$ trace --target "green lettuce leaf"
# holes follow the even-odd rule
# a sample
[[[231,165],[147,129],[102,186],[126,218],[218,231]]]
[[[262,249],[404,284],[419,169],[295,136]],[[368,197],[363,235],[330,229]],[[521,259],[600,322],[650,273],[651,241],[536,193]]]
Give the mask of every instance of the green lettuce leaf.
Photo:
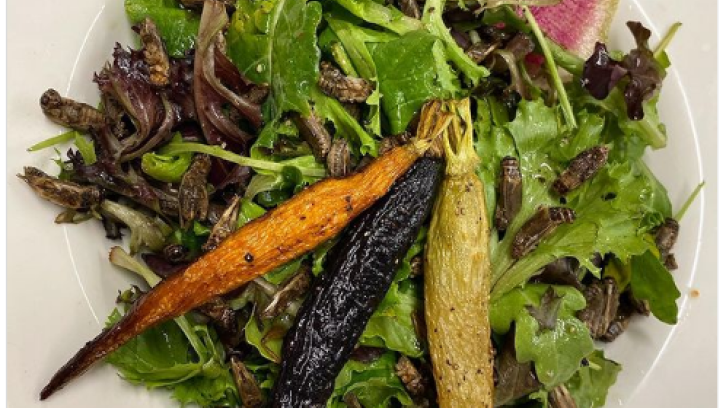
[[[404,406],[411,406],[413,402],[407,393],[402,382],[395,373],[396,355],[390,351],[385,353],[379,358],[367,364],[351,360],[346,363],[335,382],[335,389],[327,404],[327,408],[348,408],[342,398],[348,393],[354,393],[363,406],[369,408],[379,408],[390,407],[392,402],[396,401]]]
[[[598,408],[604,406],[606,401],[609,388],[616,382],[618,374],[621,370],[621,366],[616,362],[606,359],[602,351],[597,350],[587,357],[588,365],[580,368],[565,384],[575,402],[578,408]]]
[[[214,332],[205,325],[188,325],[191,330],[183,331],[177,321],[166,322],[148,330],[133,339],[107,357],[105,361],[117,368],[122,377],[131,383],[144,385],[149,388],[164,388],[172,390],[172,396],[183,404],[197,404],[201,406],[215,406],[234,407],[239,404],[236,387],[229,369],[225,362],[224,351]],[[116,308],[108,318],[107,327],[121,319],[122,313]],[[190,353],[191,340],[197,345]]]
[[[667,133],[665,125],[661,122],[658,114],[657,105],[659,98],[659,93],[643,103],[644,117],[641,121],[628,119],[623,91],[618,87],[614,88],[604,100],[597,100],[586,92],[581,87],[573,85],[570,89],[570,93],[574,94],[573,102],[589,109],[594,114],[602,116],[608,116],[616,123],[620,130],[620,134],[624,134],[628,137],[639,138],[644,144],[656,149],[665,147],[667,140]]]
[[[373,93],[367,98],[366,103],[369,107],[366,128],[375,135],[380,136],[381,132],[380,101],[381,97],[378,81],[377,69],[368,45],[388,42],[398,37],[386,32],[381,32],[361,27],[353,22],[347,21],[334,15],[327,15],[326,20],[332,33],[340,43],[356,74],[365,79],[375,86]]]
[[[281,325],[275,322],[280,319],[266,320],[259,323],[253,314],[249,319],[245,326],[245,339],[247,343],[256,348],[259,353],[266,359],[279,364],[281,360],[282,352],[282,345],[284,336],[288,328]]]
[[[354,15],[368,23],[380,26],[398,34],[403,34],[424,28],[420,21],[409,17],[405,15],[399,10],[392,5],[385,5],[380,2],[372,0],[333,0],[338,4]]]
[[[169,155],[153,152],[143,154],[141,161],[141,168],[144,173],[157,180],[169,183],[175,183],[180,182],[184,174],[191,164],[192,156],[192,152],[181,153],[173,155]],[[182,143],[181,135],[177,133],[173,138],[171,142]]]
[[[673,277],[663,264],[652,251],[647,251],[641,255],[632,258],[630,263],[631,275],[630,285],[634,296],[639,299],[648,301],[652,312],[654,316],[663,322],[669,324],[677,324],[678,309],[676,301],[681,295],[674,281]]]
[[[657,212],[652,206],[657,200],[652,197],[661,193],[652,178],[639,172],[638,168],[628,162],[607,164],[590,180],[567,196],[567,206],[575,210],[577,220],[572,224],[562,224],[532,252],[516,262],[510,257],[511,245],[515,234],[537,209],[540,205],[553,206],[561,205],[551,191],[552,182],[567,163],[554,160],[551,151],[559,148],[559,144],[566,134],[559,125],[556,109],[546,107],[540,99],[532,102],[522,101],[516,119],[505,126],[514,139],[519,156],[523,180],[523,206],[504,238],[493,250],[494,282],[492,298],[496,300],[510,290],[522,284],[546,264],[564,256],[573,256],[595,274],[599,270],[589,261],[594,251],[603,254],[612,253],[621,260],[628,260],[631,256],[642,254],[648,247],[646,230],[642,221],[652,219]],[[593,127],[600,126],[593,120]]]
[[[74,143],[78,149],[84,161],[85,165],[91,165],[95,163],[97,159],[93,140],[91,140],[84,136],[77,134],[75,138]]]
[[[446,0],[427,0],[423,8],[423,12],[422,20],[427,30],[433,34],[442,41],[444,46],[447,57],[457,68],[471,84],[477,85],[481,79],[489,75],[488,70],[482,66],[477,65],[458,45],[451,35],[449,29],[443,21],[443,15],[445,8]]]
[[[317,46],[316,30],[322,15],[322,9],[320,3],[314,1],[308,2],[304,0],[239,0],[227,33],[228,53],[230,57],[244,75],[257,83],[266,83],[270,85],[270,95],[266,103],[267,120],[278,119],[283,112],[296,111],[306,116],[311,112],[308,102],[317,79],[320,52]]]
[[[574,314],[586,306],[585,297],[574,288],[569,287],[532,284],[511,291],[492,304],[490,318],[492,330],[496,333],[503,334],[509,331],[513,322],[515,326],[515,348],[518,362],[534,362],[537,378],[549,389],[567,380],[579,369],[582,359],[593,351],[594,346],[587,327]],[[532,315],[531,308],[543,307],[543,299],[549,288],[553,288],[560,300],[558,304],[554,329],[543,328],[536,317]]]
[[[479,157],[482,159],[477,173],[484,186],[486,193],[487,207],[490,220],[490,225],[494,225],[494,216],[497,199],[497,189],[500,177],[500,161],[507,156],[517,156],[514,140],[503,126],[508,123],[506,109],[493,96],[483,99],[475,98],[477,114],[474,124],[474,133],[476,137],[475,148]],[[497,245],[498,239],[490,241],[490,245]]]
[[[347,140],[355,151],[363,155],[367,154],[377,156],[378,149],[376,140],[364,130],[358,122],[348,112],[339,101],[324,94],[317,88],[313,90],[312,98],[315,104],[315,113],[325,121],[332,123],[335,129],[335,136],[343,138]]]
[[[169,55],[176,57],[183,57],[187,51],[194,47],[199,27],[200,15],[194,11],[182,9],[177,0],[125,0],[125,9],[128,17],[132,24],[137,24],[147,17],[151,18],[155,23]]]
[[[360,339],[360,344],[368,346],[385,348],[397,351],[412,357],[419,357],[423,355],[424,346],[416,335],[412,315],[422,308],[420,289],[412,285],[408,281],[401,284],[393,285],[380,305],[367,324],[365,330]]]
[[[290,157],[279,157],[274,153],[275,144],[282,140],[282,138],[286,138],[286,140],[295,144],[303,144],[299,136],[299,131],[297,127],[289,120],[274,120],[266,124],[261,131],[254,143],[250,149],[250,157],[254,159],[278,161],[283,160]],[[305,153],[299,155],[311,154],[310,148]],[[302,147],[298,149],[302,153],[303,151]]]
[[[436,36],[424,31],[413,31],[396,40],[376,45],[372,53],[378,74],[379,88],[382,95],[382,107],[390,126],[390,133],[395,134],[403,132],[413,117],[420,109],[426,101],[432,98],[451,98],[460,92],[460,87],[456,82],[444,55],[443,44]]]

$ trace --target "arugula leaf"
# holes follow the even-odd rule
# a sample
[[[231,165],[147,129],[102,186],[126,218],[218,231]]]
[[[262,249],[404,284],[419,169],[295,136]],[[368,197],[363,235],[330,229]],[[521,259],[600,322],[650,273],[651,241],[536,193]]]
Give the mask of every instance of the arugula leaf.
[[[268,162],[279,166],[280,171],[258,170],[258,174],[252,178],[245,193],[245,197],[252,199],[260,193],[275,191],[292,190],[292,192],[296,192],[302,189],[305,185],[311,184],[317,181],[322,177],[312,172],[324,172],[323,166],[317,162],[314,156],[310,155],[306,155],[276,163]]]
[[[676,301],[681,295],[670,272],[665,267],[652,251],[647,251],[641,255],[632,258],[630,264],[632,274],[630,283],[633,294],[637,299],[648,301],[652,312],[654,316],[663,322],[669,324],[677,324],[678,309]]]
[[[449,30],[443,20],[443,13],[445,9],[446,0],[426,0],[423,11],[422,21],[428,31],[435,35],[439,39],[443,42],[447,57],[458,68],[471,84],[477,85],[482,78],[486,77],[490,74],[487,69],[478,65],[470,58],[466,54],[458,45],[451,35]]]
[[[239,210],[237,226],[239,228],[251,221],[255,219],[260,217],[266,213],[265,209],[256,204],[247,198],[242,198],[240,202],[240,210]]]
[[[183,57],[187,51],[194,47],[200,23],[200,15],[194,11],[182,9],[177,0],[125,0],[125,9],[128,17],[132,24],[137,24],[147,17],[151,18],[156,25],[169,55],[175,57]]]
[[[587,357],[588,365],[580,368],[565,384],[575,402],[578,408],[598,408],[604,406],[606,401],[609,388],[616,382],[618,374],[621,370],[621,366],[616,362],[606,359],[601,350],[597,350]]]
[[[423,28],[421,22],[405,15],[399,10],[391,5],[385,5],[373,0],[333,0],[354,15],[369,23],[383,27],[398,34],[403,34]]]
[[[327,404],[327,408],[344,408],[348,407],[343,401],[343,397],[349,392],[354,393],[364,407],[380,408],[391,406],[392,401],[396,401],[403,406],[411,406],[413,402],[407,393],[402,382],[395,374],[396,354],[390,351],[368,364],[352,360],[347,362],[336,379],[335,384],[335,389]]]
[[[231,20],[227,35],[228,53],[230,57],[244,75],[257,83],[266,83],[270,85],[270,95],[266,103],[267,121],[277,118],[283,113],[289,111],[296,111],[306,116],[311,112],[308,102],[313,88],[317,80],[320,52],[317,46],[316,29],[322,17],[322,8],[319,2],[300,0],[237,0],[237,10]]]
[[[294,125],[290,119],[285,120],[274,120],[266,124],[261,131],[254,143],[250,149],[250,157],[254,159],[267,160],[278,160],[274,153],[275,144],[284,137],[301,144],[302,142],[299,137],[299,129]],[[308,148],[308,154],[310,153]]]
[[[351,22],[329,15],[325,17],[331,30],[339,40],[346,54],[350,58],[350,62],[360,76],[376,86],[374,90],[365,103],[370,107],[366,127],[375,135],[381,136],[380,100],[381,96],[378,81],[376,66],[368,46],[369,43],[376,44],[391,41],[397,36],[384,32],[380,32],[361,27]]]
[[[445,61],[442,44],[437,37],[424,31],[414,31],[403,36],[399,39],[377,45],[372,52],[378,75],[379,87],[382,97],[382,107],[390,125],[390,133],[395,134],[403,132],[413,117],[420,109],[426,101],[432,98],[451,98],[461,90],[453,79],[451,69]]]
[[[158,217],[153,218],[142,212],[110,200],[103,200],[100,206],[103,213],[107,216],[126,225],[131,231],[131,236],[129,242],[130,251],[132,255],[138,252],[142,247],[146,247],[154,251],[159,251],[164,247],[166,238],[172,233],[171,227]]]
[[[83,159],[85,165],[93,165],[97,160],[96,154],[93,141],[79,134],[76,134],[74,142]]]
[[[316,87],[312,94],[312,98],[315,104],[315,112],[322,118],[327,121],[332,123],[336,130],[335,135],[347,139],[354,149],[364,155],[368,154],[373,156],[377,156],[378,148],[377,143],[373,137],[369,135],[338,101],[325,95]]]
[[[37,151],[60,144],[66,143],[76,139],[80,134],[75,130],[71,130],[61,134],[42,141],[31,146],[27,150],[31,152]]]
[[[272,390],[279,371],[279,366],[269,361],[258,358],[253,358],[243,361],[248,370],[254,375],[257,380],[259,385],[262,390]]]
[[[280,285],[295,274],[300,268],[303,261],[305,260],[307,256],[303,256],[271,271],[264,275],[265,280],[271,283],[276,285]]]
[[[317,180],[325,176],[325,169],[319,164],[315,162],[314,157],[310,156],[304,156],[284,161],[277,162],[261,159],[256,159],[239,155],[227,150],[220,146],[186,142],[180,141],[173,141],[160,149],[159,153],[163,155],[178,155],[184,153],[202,153],[217,157],[224,160],[244,166],[248,166],[256,170],[258,174],[271,175],[278,175],[283,173],[287,170],[292,167],[298,170],[301,176],[311,180]],[[309,162],[312,157],[312,163]]]
[[[337,243],[337,239],[334,238],[318,246],[313,253],[313,261],[312,272],[314,276],[317,276],[324,271],[324,264],[327,257],[328,253],[333,247]]]
[[[570,378],[580,367],[581,360],[593,351],[594,346],[587,327],[575,316],[576,311],[583,309],[586,305],[585,299],[579,291],[571,287],[531,284],[511,291],[492,304],[490,315],[492,330],[499,334],[503,334],[509,331],[511,324],[515,323],[515,345],[518,362],[534,362],[537,378],[548,388],[554,387]],[[553,329],[540,331],[540,323],[528,312],[527,307],[542,307],[545,294],[551,287],[561,299],[556,323]]]
[[[282,345],[284,336],[288,329],[287,327],[281,326],[277,319],[269,320],[264,320],[258,324],[257,320],[253,313],[246,324],[244,332],[246,342],[256,348],[261,355],[268,360],[280,364],[282,353]]]

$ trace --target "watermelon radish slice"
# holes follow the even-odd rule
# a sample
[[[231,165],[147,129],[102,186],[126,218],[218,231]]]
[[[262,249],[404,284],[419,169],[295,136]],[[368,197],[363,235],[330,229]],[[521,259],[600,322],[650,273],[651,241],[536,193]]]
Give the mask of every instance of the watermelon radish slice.
[[[550,38],[565,48],[585,59],[592,54],[596,42],[606,42],[610,26],[618,6],[619,0],[563,0],[559,5],[543,7],[531,7],[531,11],[544,33]]]

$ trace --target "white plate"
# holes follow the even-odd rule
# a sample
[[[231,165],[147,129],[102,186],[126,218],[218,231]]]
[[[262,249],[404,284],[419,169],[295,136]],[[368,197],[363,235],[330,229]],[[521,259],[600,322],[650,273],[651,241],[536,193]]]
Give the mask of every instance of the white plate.
[[[130,45],[133,40],[120,0],[73,1],[35,0],[31,8],[26,1],[12,0],[8,8],[8,125],[7,129],[8,253],[8,403],[10,408],[173,407],[166,394],[128,385],[117,377],[112,368],[100,365],[42,404],[36,399],[44,383],[79,347],[98,333],[119,289],[127,288],[131,276],[111,267],[105,258],[110,245],[97,222],[67,227],[52,224],[58,209],[39,199],[15,176],[26,164],[54,170],[49,152],[29,154],[25,148],[60,131],[43,117],[37,99],[49,86],[80,100],[94,102],[99,99],[91,76],[110,56],[115,41]],[[675,20],[685,23],[669,50],[673,65],[666,80],[660,106],[671,139],[666,149],[649,154],[648,159],[670,193],[675,208],[679,208],[693,188],[704,178],[708,184],[684,219],[676,252],[681,268],[674,274],[684,295],[680,300],[680,323],[673,328],[650,319],[635,322],[622,338],[606,349],[609,356],[623,363],[624,369],[610,396],[608,407],[713,407],[716,403],[716,270],[716,159],[716,1],[622,0],[611,40],[615,48],[630,49],[633,42],[623,22],[638,19],[661,35]]]

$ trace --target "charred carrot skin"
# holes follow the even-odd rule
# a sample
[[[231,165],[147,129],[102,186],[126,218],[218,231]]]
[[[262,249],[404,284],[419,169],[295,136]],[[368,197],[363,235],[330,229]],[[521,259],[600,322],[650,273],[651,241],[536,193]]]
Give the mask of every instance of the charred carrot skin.
[[[335,380],[352,352],[368,321],[386,294],[393,280],[398,264],[414,241],[424,221],[430,213],[441,177],[442,161],[430,158],[422,158],[396,183],[388,194],[354,221],[341,237],[340,247],[335,251],[328,270],[317,280],[296,318],[295,323],[285,338],[282,362],[274,393],[272,408],[324,408],[334,389]]]
[[[227,293],[256,278],[304,254],[337,234],[352,220],[388,192],[395,180],[404,174],[427,148],[430,141],[420,140],[395,149],[375,160],[361,171],[344,178],[330,178],[318,182],[260,218],[245,225],[222,243],[217,249],[206,254],[183,272],[163,281],[139,300],[123,319],[88,343],[59,370],[41,392],[40,399],[44,400],[88,369],[92,365],[150,327],[179,316],[217,296]]]

